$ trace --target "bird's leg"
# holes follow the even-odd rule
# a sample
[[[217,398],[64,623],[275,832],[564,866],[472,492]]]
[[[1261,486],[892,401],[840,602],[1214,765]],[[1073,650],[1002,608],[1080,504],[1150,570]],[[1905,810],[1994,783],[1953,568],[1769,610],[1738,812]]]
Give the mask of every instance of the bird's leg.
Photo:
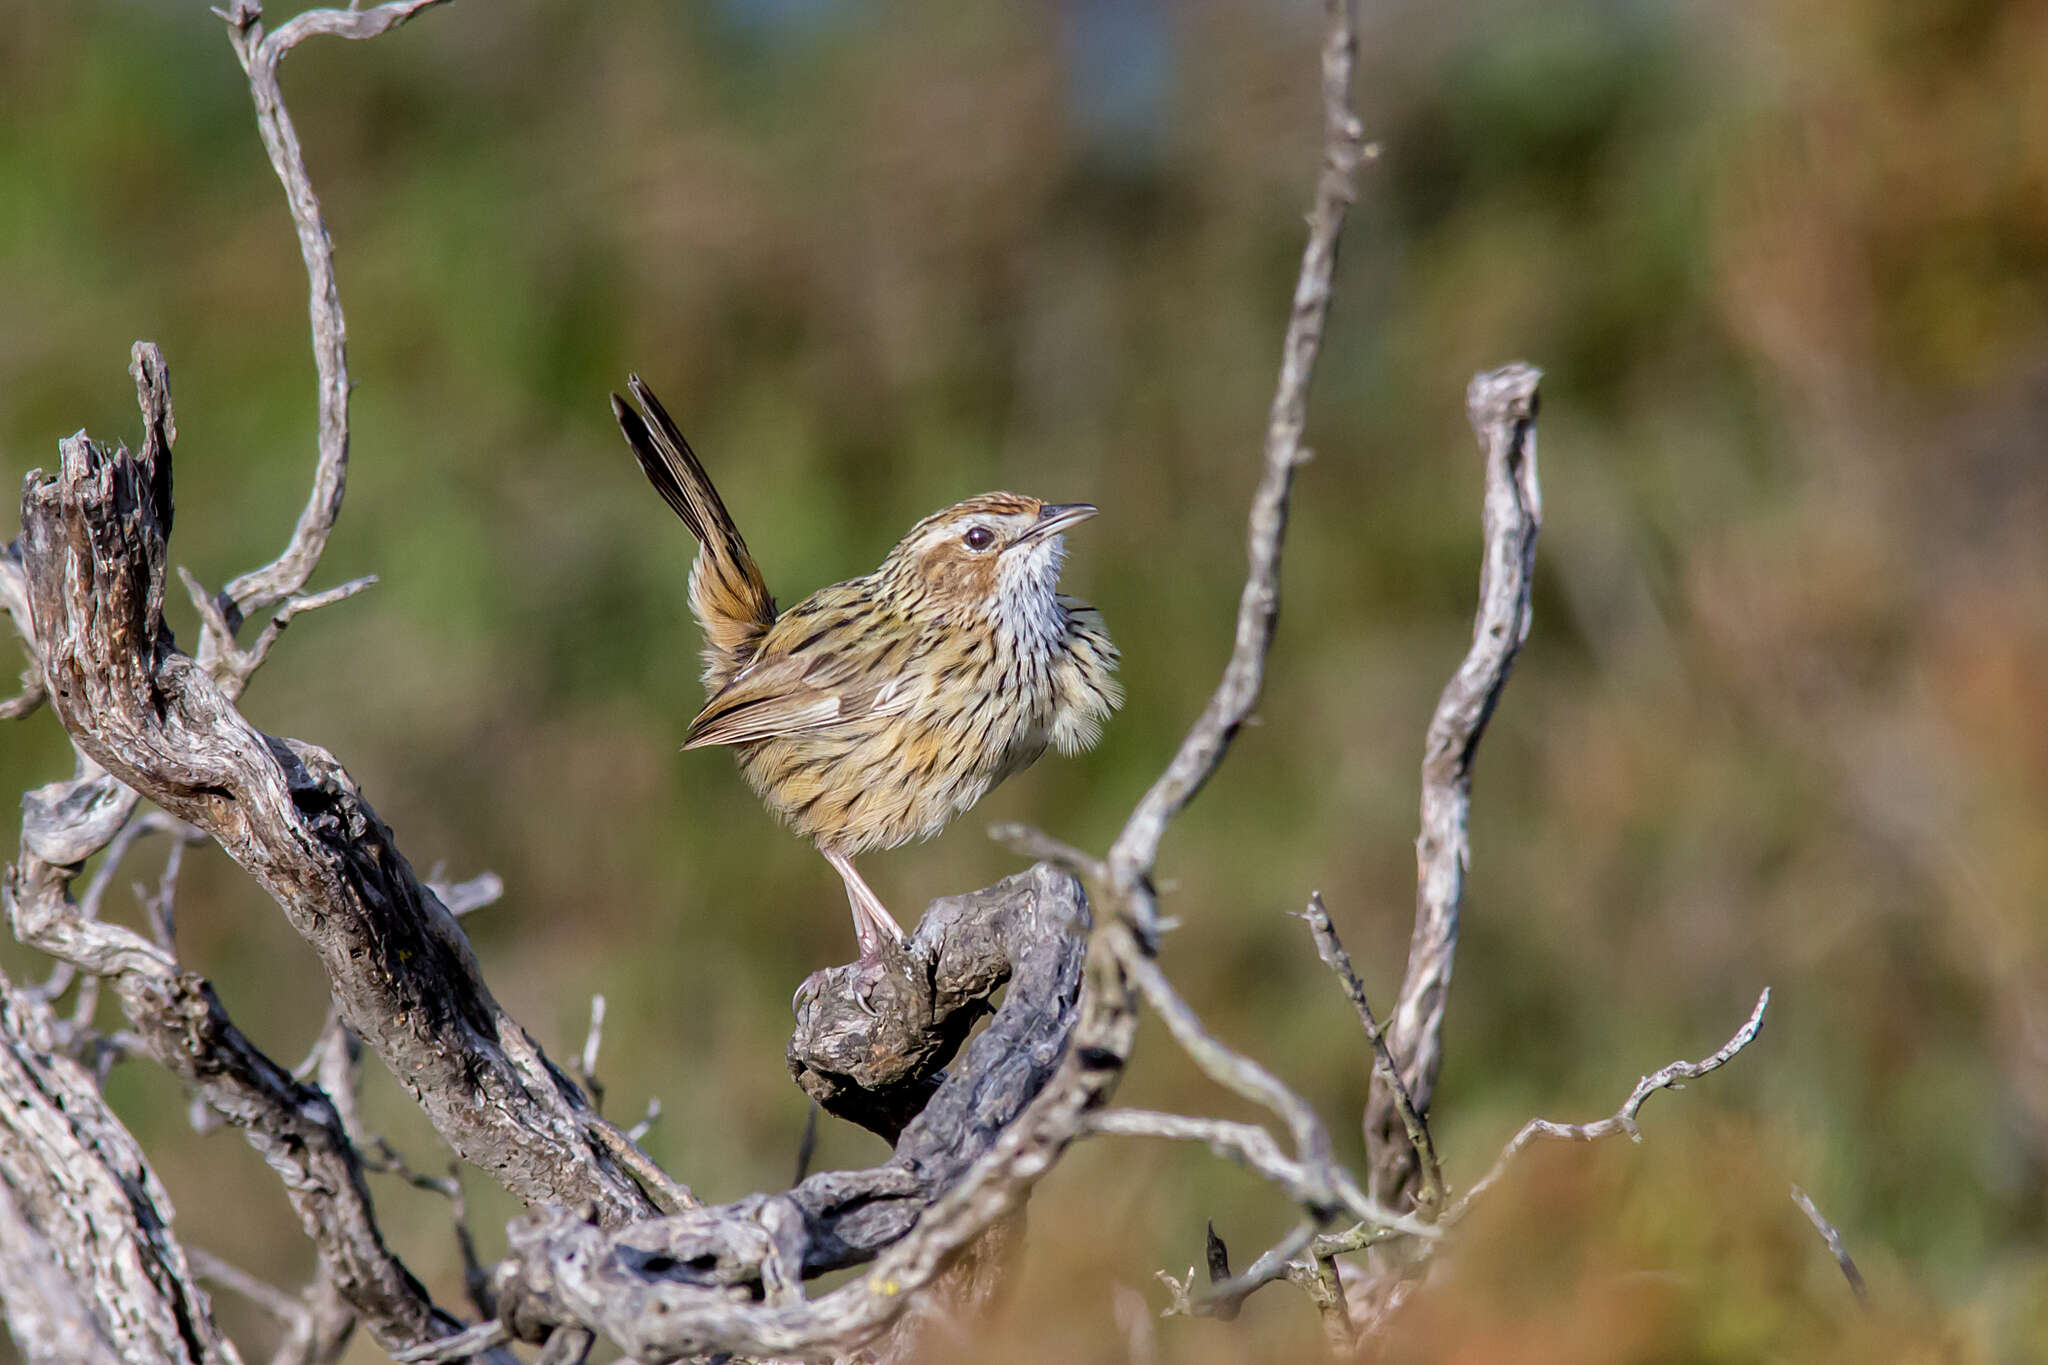
[[[904,933],[876,894],[866,883],[845,854],[821,848],[823,854],[843,878],[854,920],[861,961],[864,965],[879,958],[884,943],[903,944]]]

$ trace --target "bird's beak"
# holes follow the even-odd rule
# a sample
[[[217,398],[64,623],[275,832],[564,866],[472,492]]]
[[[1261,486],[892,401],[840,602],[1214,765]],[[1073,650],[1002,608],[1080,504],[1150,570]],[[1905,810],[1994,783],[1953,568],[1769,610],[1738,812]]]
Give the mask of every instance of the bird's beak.
[[[1061,505],[1047,504],[1042,507],[1038,520],[1019,536],[1015,544],[1028,544],[1062,532],[1069,527],[1096,515],[1099,509],[1092,504],[1078,503]]]

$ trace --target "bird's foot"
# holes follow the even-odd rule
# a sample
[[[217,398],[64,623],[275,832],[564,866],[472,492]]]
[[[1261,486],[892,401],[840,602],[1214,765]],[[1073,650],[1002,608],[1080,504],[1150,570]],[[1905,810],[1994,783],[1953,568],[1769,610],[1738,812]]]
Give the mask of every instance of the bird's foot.
[[[865,950],[856,966],[851,982],[853,998],[861,1011],[871,1017],[878,1017],[879,1013],[872,1001],[873,992],[889,974],[879,948],[871,954]]]
[[[831,968],[817,970],[810,974],[802,981],[792,997],[791,1004],[793,1016],[801,1020],[805,1008],[824,991]]]

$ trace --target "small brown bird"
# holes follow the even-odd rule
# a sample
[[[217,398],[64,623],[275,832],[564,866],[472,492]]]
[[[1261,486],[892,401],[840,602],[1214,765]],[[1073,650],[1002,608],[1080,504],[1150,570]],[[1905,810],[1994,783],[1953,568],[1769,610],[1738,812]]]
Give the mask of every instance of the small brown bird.
[[[1097,513],[1091,504],[1056,505],[1001,491],[967,499],[921,520],[871,574],[821,589],[779,616],[759,568],[699,461],[658,400],[635,374],[628,385],[645,416],[614,393],[614,413],[644,472],[701,544],[689,577],[689,603],[705,634],[707,703],[687,729],[683,748],[732,745],[742,774],[771,810],[816,845],[846,883],[863,964],[903,932],[850,861],[859,853],[931,836],[1007,777],[1031,765],[1050,744],[1067,754],[1090,748],[1123,695],[1114,675],[1119,656],[1096,609],[1057,591],[1065,529]]]

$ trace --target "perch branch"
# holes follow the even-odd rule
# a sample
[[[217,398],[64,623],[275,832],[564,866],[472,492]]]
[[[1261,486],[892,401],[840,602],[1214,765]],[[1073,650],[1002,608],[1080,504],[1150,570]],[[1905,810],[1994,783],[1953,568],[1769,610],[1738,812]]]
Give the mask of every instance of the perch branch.
[[[1534,436],[1540,371],[1518,364],[1475,376],[1467,390],[1468,415],[1485,457],[1484,553],[1471,648],[1442,693],[1427,731],[1422,767],[1417,910],[1404,980],[1387,1024],[1385,1042],[1405,1084],[1409,1109],[1418,1122],[1427,1118],[1442,1060],[1442,1032],[1470,852],[1468,829],[1472,767],[1482,735],[1530,627],[1536,542],[1542,515]],[[1393,1086],[1375,1086],[1364,1115],[1371,1191],[1390,1206],[1415,1198],[1424,1167]]]
[[[883,1098],[922,1089],[950,1054],[943,1041],[1008,977],[1009,989],[995,1016],[897,1137],[894,1161],[871,1171],[815,1174],[790,1192],[638,1223],[609,1234],[560,1209],[533,1214],[511,1228],[511,1254],[494,1276],[501,1319],[528,1337],[564,1324],[598,1329],[632,1355],[650,1359],[720,1351],[771,1356],[849,1351],[882,1331],[970,1245],[1015,1208],[1113,1086],[1136,1030],[1133,1003],[1102,943],[1129,931],[1109,926],[1090,944],[1081,889],[1070,877],[1044,865],[987,890],[934,903],[902,954],[885,958],[885,978],[863,993],[853,966],[818,974],[801,997],[791,1068],[822,1105],[885,1132],[901,1115],[885,1101],[853,1099],[848,1090],[871,1084]],[[793,1295],[795,1265],[807,1276],[872,1258],[863,1276],[815,1300]],[[936,1008],[916,1030],[918,985],[937,965]],[[851,1074],[841,1068],[878,1050],[899,1059],[878,1074]]]

